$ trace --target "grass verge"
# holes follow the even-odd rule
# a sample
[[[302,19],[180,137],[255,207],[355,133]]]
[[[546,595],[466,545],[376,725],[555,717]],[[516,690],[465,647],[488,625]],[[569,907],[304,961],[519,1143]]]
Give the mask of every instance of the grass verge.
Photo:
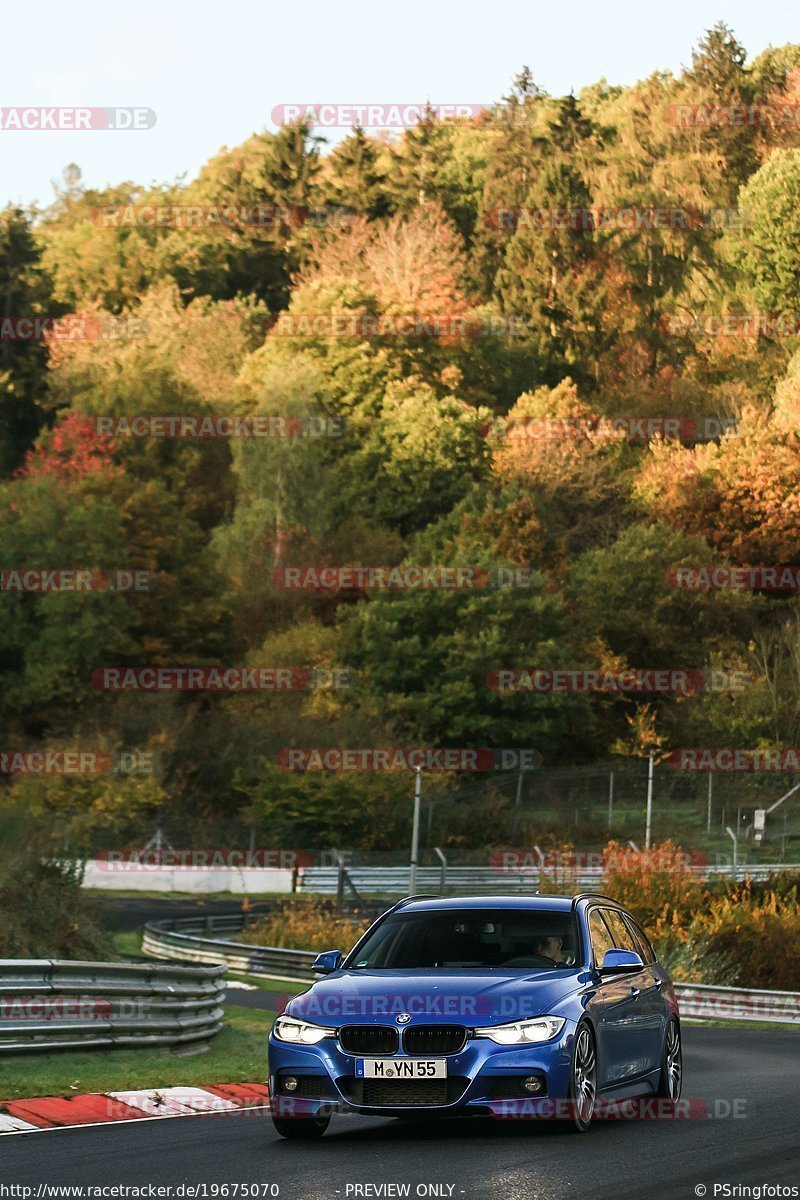
[[[115,956],[121,959],[132,957],[141,957],[142,930],[133,931],[116,931],[112,933],[111,938]]]
[[[269,1011],[250,1009],[225,1004],[225,1028],[211,1040],[207,1052],[194,1055],[177,1054],[166,1048],[126,1048],[77,1052],[43,1052],[28,1056],[0,1056],[0,1101],[45,1095],[66,1096],[73,1094],[171,1086],[202,1086],[210,1084],[237,1082],[264,1082],[267,1076],[266,1039],[275,1014]]]
[[[277,977],[250,974],[228,971],[226,978],[231,981],[240,981],[252,985],[258,990],[271,992],[284,993],[293,996],[305,991],[312,985],[312,981],[285,980]],[[232,998],[235,994],[235,989],[229,993]]]

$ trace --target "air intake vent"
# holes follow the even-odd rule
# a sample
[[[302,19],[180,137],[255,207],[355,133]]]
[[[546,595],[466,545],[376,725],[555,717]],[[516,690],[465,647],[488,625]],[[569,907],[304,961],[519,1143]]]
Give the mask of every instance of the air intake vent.
[[[362,1102],[365,1106],[384,1107],[411,1107],[440,1106],[447,1103],[447,1080],[414,1080],[388,1081],[372,1079],[364,1081]]]

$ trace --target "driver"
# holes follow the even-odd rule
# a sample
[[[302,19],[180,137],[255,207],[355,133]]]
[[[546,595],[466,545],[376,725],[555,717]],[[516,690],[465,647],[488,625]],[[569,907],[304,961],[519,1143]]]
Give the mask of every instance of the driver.
[[[555,962],[561,961],[563,950],[563,937],[560,935],[549,935],[538,938],[534,944],[534,954],[549,958]]]

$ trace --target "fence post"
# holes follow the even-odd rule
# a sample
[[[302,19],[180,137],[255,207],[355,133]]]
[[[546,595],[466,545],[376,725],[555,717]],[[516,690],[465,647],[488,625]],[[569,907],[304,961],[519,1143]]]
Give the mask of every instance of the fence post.
[[[515,802],[512,821],[512,840],[516,839],[518,835],[521,810],[521,806],[523,779],[523,771],[520,770],[518,777]]]
[[[732,877],[735,882],[737,880],[738,856],[738,838],[730,826],[726,826],[726,831],[732,840],[733,844],[732,861]]]
[[[419,835],[421,792],[421,770],[418,766],[415,770],[415,782],[411,852],[409,872],[409,894],[413,896],[416,892],[416,881],[419,853]]]
[[[713,782],[713,773],[709,771],[708,778],[707,814],[707,834],[711,835],[712,815],[712,804]]]
[[[608,813],[608,832],[610,833],[612,829],[613,808],[614,794],[614,773],[612,770],[609,775]]]
[[[438,847],[434,847],[435,852],[439,858],[441,863],[440,880],[440,895],[443,896],[445,890],[447,867],[447,860],[442,850]]]
[[[337,916],[341,915],[344,892],[345,877],[344,858],[340,851],[337,848],[334,852],[336,856],[338,865],[337,878],[336,909]]]

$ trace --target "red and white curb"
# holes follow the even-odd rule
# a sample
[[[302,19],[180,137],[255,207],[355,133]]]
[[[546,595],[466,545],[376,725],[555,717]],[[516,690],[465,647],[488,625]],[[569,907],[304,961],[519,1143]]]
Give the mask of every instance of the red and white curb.
[[[264,1083],[238,1083],[204,1087],[176,1087],[86,1094],[69,1097],[46,1096],[0,1102],[0,1134],[30,1133],[55,1128],[96,1125],[120,1121],[133,1121],[208,1114],[234,1113],[238,1110],[266,1109],[270,1092]]]

